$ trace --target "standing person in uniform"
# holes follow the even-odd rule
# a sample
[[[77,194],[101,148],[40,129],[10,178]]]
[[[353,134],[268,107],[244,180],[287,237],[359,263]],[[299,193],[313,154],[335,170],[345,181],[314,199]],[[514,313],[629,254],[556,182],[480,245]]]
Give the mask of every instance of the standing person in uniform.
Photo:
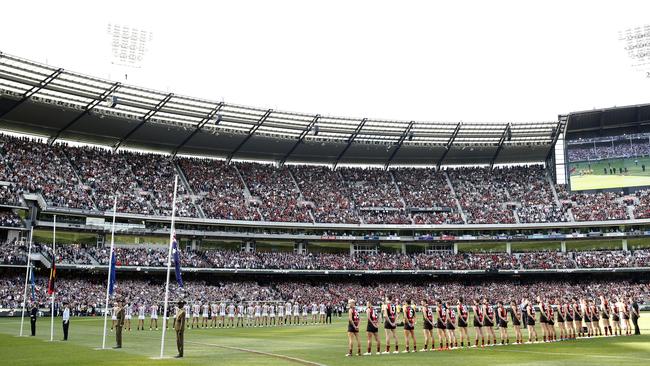
[[[436,306],[437,320],[436,324],[437,332],[439,340],[439,350],[443,350],[443,339],[447,349],[449,346],[449,340],[446,334],[447,312],[443,305],[441,300],[437,298],[436,302]]]
[[[137,330],[144,330],[144,326],[145,318],[146,308],[144,304],[139,304],[138,307],[138,319]]]
[[[612,328],[609,321],[611,309],[607,300],[602,294],[600,297],[600,313],[603,325],[605,336],[611,335]]]
[[[158,305],[153,303],[150,307],[150,329],[151,331],[155,323],[155,330],[158,330]]]
[[[507,325],[508,321],[507,312],[502,301],[499,300],[497,310],[497,322],[499,327],[500,335],[500,339],[501,345],[509,344],[509,339],[507,331],[508,326]]]
[[[513,328],[515,332],[515,344],[519,344],[523,343],[523,339],[521,329],[522,320],[521,313],[518,308],[515,300],[511,300],[510,305],[510,309],[509,309],[512,322]]]
[[[465,344],[464,342],[465,340],[468,347],[471,345],[467,329],[469,322],[469,314],[467,306],[465,306],[463,302],[463,298],[459,298],[457,303],[458,319],[458,325],[460,332],[460,338],[461,340],[460,345],[461,349]]]
[[[574,323],[574,326],[576,337],[580,337],[584,336],[582,323],[583,318],[583,314],[582,309],[578,301],[577,297],[573,297],[572,303],[571,305],[572,311],[571,311]]]
[[[381,347],[380,340],[378,334],[378,315],[371,302],[369,300],[366,305],[367,323],[367,352],[363,355],[371,355],[372,345],[372,340],[375,339],[377,354],[381,354]]]
[[[70,317],[70,310],[68,302],[64,302],[64,308],[62,318],[62,324],[64,337],[63,341],[67,341],[68,340],[68,336]]]
[[[482,330],[484,318],[483,309],[478,299],[474,299],[472,308],[474,313],[473,324],[475,331],[475,343],[474,347],[478,347],[479,336],[481,340],[481,346],[484,347],[484,335]]]
[[[633,297],[629,297],[628,301],[629,303],[631,319],[634,327],[634,335],[640,335],[640,331],[638,323],[639,316],[640,318],[639,306],[635,299]]]
[[[393,300],[392,294],[386,298],[386,307],[383,316],[385,320],[384,324],[386,339],[386,350],[384,354],[390,353],[390,343],[392,337],[395,345],[395,354],[399,353],[399,347],[398,340],[396,334],[397,312],[397,308]]]
[[[456,310],[452,307],[451,307],[449,302],[445,302],[445,306],[447,313],[447,319],[446,330],[448,342],[449,342],[448,347],[451,349],[456,349],[458,345],[457,343],[455,330],[457,322],[456,315]]]
[[[348,309],[348,330],[347,328],[349,350],[346,356],[352,356],[352,352],[355,339],[356,341],[358,350],[357,355],[360,356],[361,354],[361,349],[360,342],[358,334],[359,330],[359,326],[360,320],[358,312],[356,308],[356,304],[355,300],[351,299],[348,302],[349,311]]]
[[[487,298],[484,298],[483,301],[484,312],[485,316],[484,317],[484,322],[483,324],[484,332],[487,328],[487,339],[488,337],[487,345],[490,346],[490,339],[492,339],[492,345],[496,345],[496,335],[493,328],[496,322],[496,318],[493,307],[489,302]]]
[[[125,316],[125,312],[123,306],[122,300],[118,300],[115,313],[116,315],[116,325],[115,329],[116,333],[116,346],[112,348],[118,349],[122,348],[122,331],[124,326]]]
[[[613,335],[621,335],[620,309],[618,299],[614,299],[614,301],[612,301],[611,323],[613,324]]]
[[[532,304],[530,300],[526,299],[525,304],[527,322],[528,338],[528,343],[532,343],[533,336],[536,342],[538,342],[538,336],[535,327],[536,316],[535,311],[534,305]]]
[[[131,324],[133,308],[131,304],[128,301],[125,306],[125,329],[128,329],[129,333],[131,330]]]
[[[36,302],[32,302],[30,312],[30,320],[31,332],[31,336],[35,336],[36,334],[36,323],[38,315],[38,307]]]
[[[413,345],[413,351],[417,353],[417,348],[414,330],[415,328],[416,317],[414,308],[412,305],[412,300],[407,298],[406,305],[403,311],[404,311],[404,329],[406,349],[405,349],[404,353],[408,353],[410,350],[409,346],[411,341]]]
[[[557,323],[560,330],[560,340],[564,340],[568,338],[566,331],[565,325],[566,321],[566,313],[563,304],[558,297],[555,300],[555,304],[557,307],[557,314],[556,323]]]
[[[332,317],[333,309],[331,303],[328,303],[327,307],[326,305],[326,312],[325,323],[327,323],[331,324],[332,322]],[[285,322],[286,324],[286,321]]]
[[[565,325],[567,337],[569,339],[575,339],[575,329],[573,325],[574,320],[573,318],[575,314],[570,303],[570,298],[564,298],[562,306],[565,312]]]
[[[428,352],[428,349],[430,343],[432,352],[435,348],[435,342],[433,336],[434,318],[433,313],[428,304],[426,300],[422,300],[421,304],[423,316],[423,323],[424,343],[424,347],[421,351]]]
[[[624,325],[625,331],[626,336],[632,335],[631,334],[630,311],[629,305],[625,302],[625,298],[623,296],[620,301],[621,305],[623,325]]]
[[[186,323],[186,318],[185,301],[181,300],[177,303],[178,312],[174,321],[174,328],[176,332],[178,354],[177,354],[176,358],[182,358],[184,355],[184,334]]]
[[[117,307],[117,302],[115,302],[112,309],[110,310],[112,311],[111,315],[111,319],[112,323],[111,322],[111,327],[110,331],[113,331],[116,325],[117,321],[117,317],[116,310],[118,306]]]

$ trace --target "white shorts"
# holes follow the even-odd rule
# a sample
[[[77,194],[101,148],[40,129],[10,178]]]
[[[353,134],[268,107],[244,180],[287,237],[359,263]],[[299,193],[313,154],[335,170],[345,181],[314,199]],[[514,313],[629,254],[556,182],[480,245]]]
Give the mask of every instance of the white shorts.
[[[320,312],[320,315],[325,315],[325,312]]]
[[[195,313],[193,314],[192,315],[193,318],[198,318],[199,316],[199,314],[197,313]]]
[[[113,316],[111,316],[112,321],[113,320],[117,320],[117,318],[114,314]]]
[[[208,313],[203,313],[202,316],[204,318],[208,318]]]
[[[303,316],[307,316],[309,314],[305,312],[302,313]]]
[[[262,313],[262,316],[267,317],[268,315],[268,313]]]
[[[225,317],[225,313],[220,313],[219,316],[224,317]]]
[[[158,319],[158,316],[156,315],[151,315],[151,319]]]
[[[257,312],[254,316],[257,318],[261,317],[260,316],[259,312],[258,314]]]
[[[274,313],[270,313],[269,317],[270,316],[271,317],[275,317],[275,314]]]
[[[125,318],[127,320],[131,320],[132,318],[132,316],[130,315],[126,315]]]
[[[138,317],[139,320],[144,320],[145,318],[146,317],[141,315],[139,316]]]
[[[229,314],[228,317],[230,318],[234,318],[234,314]]]
[[[299,312],[295,312],[294,315],[295,316],[300,316],[300,313]]]
[[[314,316],[319,314],[318,313],[317,311],[312,311],[312,315]]]
[[[237,315],[238,318],[242,318],[244,316],[240,313],[238,314]]]

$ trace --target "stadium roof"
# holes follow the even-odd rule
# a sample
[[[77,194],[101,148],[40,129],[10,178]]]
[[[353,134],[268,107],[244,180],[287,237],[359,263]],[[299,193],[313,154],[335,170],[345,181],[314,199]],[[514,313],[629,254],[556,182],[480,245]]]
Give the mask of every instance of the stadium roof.
[[[567,138],[582,137],[592,137],[607,136],[613,134],[630,134],[650,132],[650,104],[641,104],[639,105],[634,105],[574,112],[567,115],[567,125],[566,130]]]
[[[220,157],[231,159],[271,160],[282,163],[289,162],[340,164],[425,165],[488,164],[539,162],[547,158],[563,126],[558,122],[427,122],[382,120],[369,118],[348,118],[289,112],[230,104],[127,85],[81,74],[0,53],[0,127],[9,130],[46,136],[52,141],[62,139],[113,146],[154,150],[177,154]]]

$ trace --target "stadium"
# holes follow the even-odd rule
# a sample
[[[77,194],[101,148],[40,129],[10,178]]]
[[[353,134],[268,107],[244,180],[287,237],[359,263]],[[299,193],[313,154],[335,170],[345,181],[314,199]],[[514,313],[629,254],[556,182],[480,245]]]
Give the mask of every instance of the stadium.
[[[329,113],[306,113],[206,99],[91,75],[0,50],[0,349],[9,365],[103,364],[352,365],[501,363],[506,364],[646,364],[650,356],[650,174],[650,103],[554,113],[558,117],[538,122],[439,122],[334,116]]]

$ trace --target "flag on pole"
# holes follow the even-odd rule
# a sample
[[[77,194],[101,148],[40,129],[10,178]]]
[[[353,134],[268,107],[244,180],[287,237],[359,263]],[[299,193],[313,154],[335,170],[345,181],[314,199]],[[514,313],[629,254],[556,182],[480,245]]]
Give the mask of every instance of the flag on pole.
[[[174,256],[175,273],[176,279],[179,287],[183,287],[183,283],[181,275],[181,265],[179,253],[178,244],[175,233],[174,233],[173,237],[172,246],[173,258]]]
[[[51,268],[49,280],[48,285],[48,292],[47,290],[48,295],[52,295],[55,291],[55,287],[56,271],[55,257],[54,253],[52,253],[51,262]]]
[[[33,271],[33,267],[30,266],[30,273],[31,291],[31,300],[34,301],[35,299],[35,281]]]
[[[109,294],[112,295],[114,291],[114,287],[116,280],[116,260],[115,251],[113,250],[111,255],[110,268],[110,273],[109,290]]]

